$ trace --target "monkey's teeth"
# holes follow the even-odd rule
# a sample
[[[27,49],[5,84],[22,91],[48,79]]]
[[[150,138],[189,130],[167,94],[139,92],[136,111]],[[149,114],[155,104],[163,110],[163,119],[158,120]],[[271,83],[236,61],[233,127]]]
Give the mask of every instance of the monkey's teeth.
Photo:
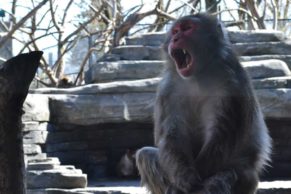
[[[182,50],[184,54],[186,54],[186,50],[184,49]]]

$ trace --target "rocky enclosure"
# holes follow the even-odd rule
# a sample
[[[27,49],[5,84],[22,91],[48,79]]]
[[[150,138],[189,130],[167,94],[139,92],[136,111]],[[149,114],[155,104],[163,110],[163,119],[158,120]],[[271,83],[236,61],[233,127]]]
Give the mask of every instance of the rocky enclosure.
[[[142,146],[153,144],[152,125],[152,116],[156,87],[159,82],[164,61],[161,56],[160,45],[163,41],[164,33],[156,33],[127,38],[125,45],[116,48],[90,69],[87,73],[86,78],[88,85],[67,89],[48,88],[31,90],[24,105],[25,114],[23,115],[24,131],[24,140],[27,158],[31,160],[46,158],[45,154],[51,157],[57,157],[64,165],[74,165],[87,173],[89,177],[102,178],[116,175],[116,165],[122,154],[128,149],[136,149]],[[289,164],[291,160],[289,139],[291,138],[291,52],[291,43],[285,39],[282,33],[261,31],[257,32],[236,31],[230,33],[230,38],[243,64],[252,79],[253,84],[274,141],[273,168],[268,169],[266,177],[290,177],[291,171]]]

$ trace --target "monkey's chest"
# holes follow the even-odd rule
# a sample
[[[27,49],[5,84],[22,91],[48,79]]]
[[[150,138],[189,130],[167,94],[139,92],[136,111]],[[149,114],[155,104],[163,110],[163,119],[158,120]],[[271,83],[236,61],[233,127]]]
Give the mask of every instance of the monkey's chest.
[[[187,95],[178,96],[174,95],[167,104],[167,106],[162,108],[162,119],[163,117],[162,125],[164,137],[171,137],[174,139],[180,139],[172,142],[178,144],[182,143],[187,146],[195,153],[199,152],[202,146],[203,142],[208,138],[215,123],[215,115],[217,112],[217,107],[214,99],[209,100],[205,98],[201,100],[201,97],[199,96],[187,94]]]

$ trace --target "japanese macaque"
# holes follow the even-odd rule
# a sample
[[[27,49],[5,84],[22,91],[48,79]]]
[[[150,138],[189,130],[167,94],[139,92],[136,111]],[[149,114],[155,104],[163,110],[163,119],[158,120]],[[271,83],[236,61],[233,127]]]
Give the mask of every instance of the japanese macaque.
[[[270,160],[269,156],[271,151],[271,140],[261,112],[248,77],[231,48],[230,43],[227,38],[220,22],[216,19],[204,14],[198,14],[184,17],[175,22],[169,32],[164,46],[167,62],[162,79],[158,88],[154,116],[154,135],[156,147],[145,147],[137,151],[136,160],[142,183],[154,194],[172,194],[177,193],[186,194],[190,193],[197,194],[254,194],[257,187],[259,174]]]
[[[121,157],[120,161],[118,162],[116,172],[117,170],[117,174],[119,177],[128,178],[132,178],[137,177],[137,169],[135,163],[135,150],[127,149],[125,154]]]
[[[69,88],[73,86],[74,86],[73,82],[71,81],[69,77],[65,76],[63,76],[58,82],[58,88]]]

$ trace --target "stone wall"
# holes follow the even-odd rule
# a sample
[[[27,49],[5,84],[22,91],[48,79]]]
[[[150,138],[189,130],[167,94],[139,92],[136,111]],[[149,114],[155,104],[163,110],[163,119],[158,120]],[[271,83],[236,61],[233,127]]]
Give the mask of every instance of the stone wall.
[[[57,88],[31,90],[24,107],[25,113],[22,119],[29,130],[24,131],[24,142],[26,146],[32,148],[25,152],[28,157],[41,157],[43,153],[60,159],[62,164],[73,165],[82,169],[91,177],[101,178],[116,175],[116,165],[121,156],[128,149],[136,149],[143,146],[153,144],[152,117],[156,87],[160,80],[159,76],[164,62],[161,57],[160,45],[163,40],[164,34],[156,33],[143,35],[138,37],[131,37],[127,39],[127,45],[117,47],[89,70],[86,78],[89,85],[67,89],[55,89]],[[282,33],[261,31],[257,32],[238,31],[230,33],[230,38],[237,52],[242,55],[240,58],[245,68],[249,73],[253,83],[272,136],[274,141],[273,168],[268,169],[268,176],[290,177],[290,168],[288,164],[291,160],[291,156],[288,151],[291,147],[288,140],[291,135],[291,74],[288,66],[291,67],[290,42],[283,37]]]

